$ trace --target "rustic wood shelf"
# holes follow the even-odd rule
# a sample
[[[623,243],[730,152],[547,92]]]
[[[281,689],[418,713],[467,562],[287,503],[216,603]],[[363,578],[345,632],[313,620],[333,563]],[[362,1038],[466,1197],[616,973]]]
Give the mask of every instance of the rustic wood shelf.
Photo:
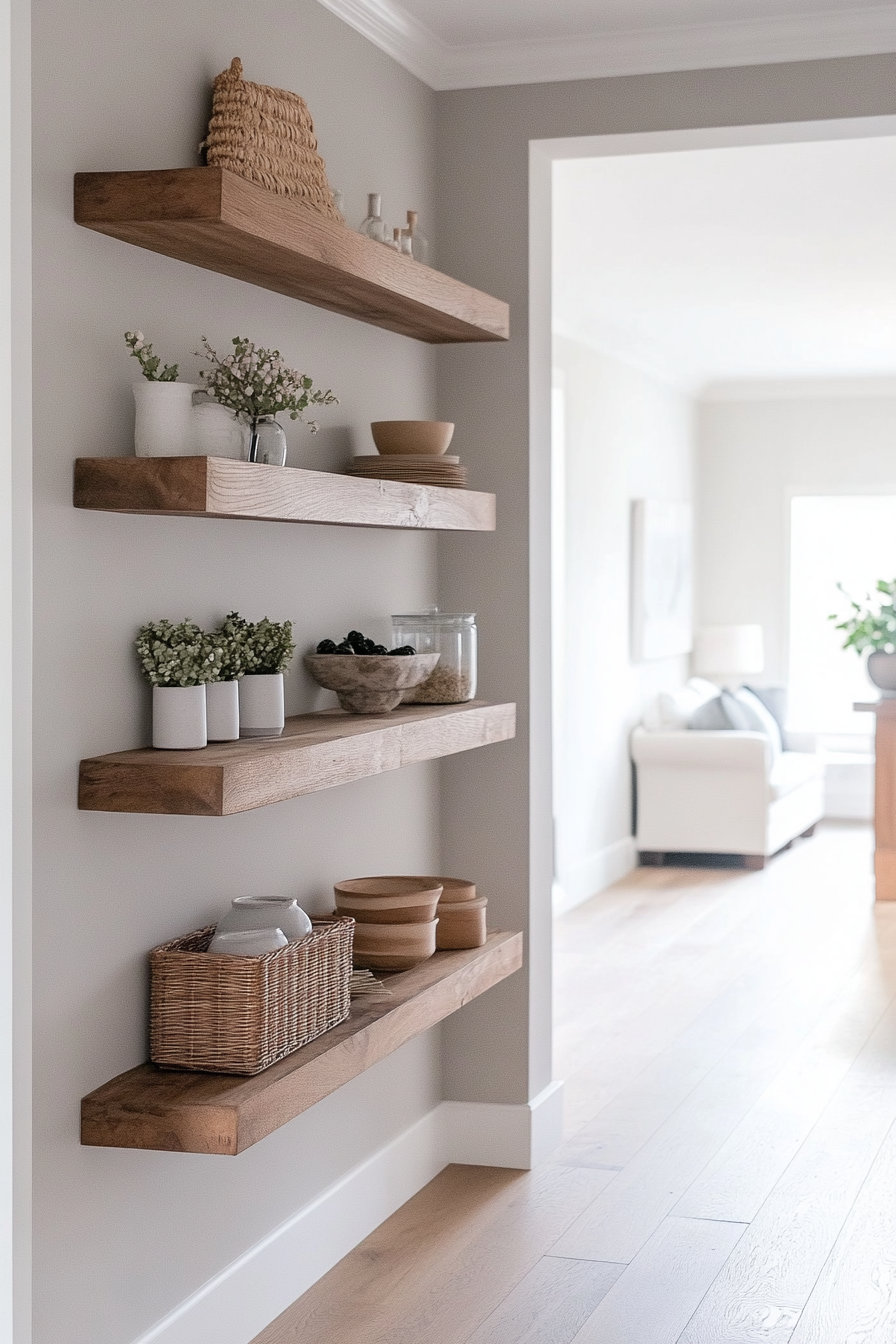
[[[522,964],[522,933],[492,931],[483,947],[464,951],[441,952],[409,971],[383,977],[392,993],[389,998],[354,1000],[348,1020],[253,1078],[164,1070],[147,1063],[124,1073],[83,1098],[81,1105],[81,1144],[89,1145],[236,1156],[402,1046],[518,970]]]
[[[281,738],[211,744],[203,750],[176,751],[145,748],[86,759],[80,762],[79,809],[94,811],[225,817],[415,764],[510,739],[515,735],[515,704],[470,703],[444,706],[400,706],[388,715],[359,716],[331,710],[288,718]]]
[[[74,477],[74,506],[83,509],[143,514],[250,519],[409,529],[490,531],[495,529],[495,495],[467,490],[363,479],[319,471],[265,465],[212,457],[173,457],[145,458],[127,457],[77,458]]]
[[[509,334],[508,305],[328,219],[294,199],[275,194],[222,168],[201,167],[171,170],[75,174],[74,217],[78,224],[145,248],[430,343],[505,341]]]

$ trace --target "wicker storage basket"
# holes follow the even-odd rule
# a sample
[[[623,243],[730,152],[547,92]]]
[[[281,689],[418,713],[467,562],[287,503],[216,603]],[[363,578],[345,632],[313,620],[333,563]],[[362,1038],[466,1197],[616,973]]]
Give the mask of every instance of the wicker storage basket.
[[[160,1067],[246,1075],[254,1075],[343,1021],[348,1015],[354,920],[347,918],[315,922],[311,936],[260,956],[209,955],[206,951],[216,926],[212,925],[157,947],[151,954],[150,1057]]]
[[[311,116],[304,99],[290,92],[243,80],[241,59],[234,58],[229,69],[216,76],[213,86],[212,116],[205,144],[208,165],[225,168],[278,194],[298,198],[334,221],[345,222],[333,203],[324,161],[319,154]]]

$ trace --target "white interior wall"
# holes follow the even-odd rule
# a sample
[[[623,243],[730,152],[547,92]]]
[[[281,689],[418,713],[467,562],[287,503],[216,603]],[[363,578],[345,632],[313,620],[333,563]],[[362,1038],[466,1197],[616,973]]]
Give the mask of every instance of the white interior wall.
[[[694,464],[694,405],[685,393],[621,361],[566,336],[554,339],[554,367],[562,372],[565,394],[565,491],[566,509],[563,685],[559,688],[558,777],[555,783],[556,908],[570,909],[634,867],[629,734],[658,690],[679,686],[687,677],[688,655],[634,664],[630,652],[631,507],[634,499],[692,500]]]
[[[800,494],[868,494],[896,492],[896,391],[850,395],[848,385],[806,386],[802,395],[771,395],[760,387],[753,398],[746,387],[739,399],[701,402],[698,417],[698,469],[697,618],[700,623],[762,623],[765,639],[765,681],[787,683],[789,512],[791,497]]]
[[[288,891],[314,912],[332,908],[332,881],[367,872],[438,871],[438,768],[427,764],[227,819],[113,815],[76,810],[77,760],[147,741],[150,693],[138,674],[130,642],[139,623],[162,615],[211,623],[235,606],[248,617],[293,618],[299,651],[352,625],[384,637],[391,612],[416,609],[436,595],[435,538],[377,530],[123,516],[75,511],[70,501],[74,456],[125,453],[132,442],[134,361],[127,357],[121,333],[138,326],[189,379],[203,333],[219,348],[241,333],[274,347],[341,397],[317,439],[286,420],[292,464],[338,468],[350,453],[369,450],[369,421],[434,413],[434,356],[425,345],[78,228],[72,221],[73,171],[191,165],[208,116],[210,79],[240,53],[247,77],[300,91],[308,100],[332,182],[345,190],[349,212],[360,219],[368,189],[381,189],[391,219],[416,206],[429,232],[432,213],[432,96],[426,88],[313,0],[201,0],[187,7],[169,0],[147,7],[97,0],[81,6],[41,0],[34,27],[35,583],[36,660],[35,701],[35,1344],[127,1344],[356,1166],[426,1116],[441,1099],[439,1031],[418,1039],[237,1159],[79,1147],[78,1098],[146,1057],[146,952],[158,942],[209,922],[231,897],[245,892]],[[244,1341],[303,1288],[316,1246],[300,1239],[274,1296],[256,1298],[237,1326],[229,1316],[183,1326],[192,1344]],[[288,713],[330,703],[296,664],[287,680]],[[343,1249],[368,1231],[368,1210],[348,1207]],[[396,1181],[388,1194],[398,1202],[412,1192]]]

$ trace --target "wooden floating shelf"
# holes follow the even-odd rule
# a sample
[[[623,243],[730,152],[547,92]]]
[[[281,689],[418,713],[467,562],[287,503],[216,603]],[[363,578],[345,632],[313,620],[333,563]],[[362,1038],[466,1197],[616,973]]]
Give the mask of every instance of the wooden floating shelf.
[[[501,341],[509,337],[508,305],[370,239],[294,200],[274,193],[221,168],[199,167],[172,170],[75,174],[74,217],[78,224],[145,248],[430,343]]]
[[[89,1145],[236,1156],[285,1124],[403,1045],[515,972],[522,966],[522,933],[490,932],[483,948],[441,952],[409,971],[382,977],[391,991],[391,998],[354,1000],[348,1020],[252,1078],[163,1070],[147,1063],[118,1076],[81,1100],[81,1144]]]
[[[265,740],[253,739],[211,744],[203,750],[175,751],[146,748],[86,759],[80,762],[79,809],[96,811],[220,817],[239,813],[415,764],[514,738],[516,705],[475,702],[444,706],[401,706],[385,716],[358,716],[330,710],[288,718],[282,737]]]
[[[495,528],[495,495],[466,490],[364,479],[317,471],[264,465],[215,457],[173,457],[143,458],[129,457],[79,458],[75,461],[74,506],[83,509],[142,514],[249,519],[412,529],[489,531]]]

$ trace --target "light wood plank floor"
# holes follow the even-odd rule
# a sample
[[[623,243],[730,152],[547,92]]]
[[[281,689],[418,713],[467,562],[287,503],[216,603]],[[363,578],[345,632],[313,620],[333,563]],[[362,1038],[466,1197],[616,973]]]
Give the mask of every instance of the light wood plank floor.
[[[567,1137],[553,1159],[532,1173],[457,1166],[448,1168],[256,1338],[259,1344],[896,1344],[896,904],[872,904],[870,828],[833,823],[777,858],[761,873],[700,869],[642,869],[558,921],[556,941],[555,1075],[566,1080]]]

